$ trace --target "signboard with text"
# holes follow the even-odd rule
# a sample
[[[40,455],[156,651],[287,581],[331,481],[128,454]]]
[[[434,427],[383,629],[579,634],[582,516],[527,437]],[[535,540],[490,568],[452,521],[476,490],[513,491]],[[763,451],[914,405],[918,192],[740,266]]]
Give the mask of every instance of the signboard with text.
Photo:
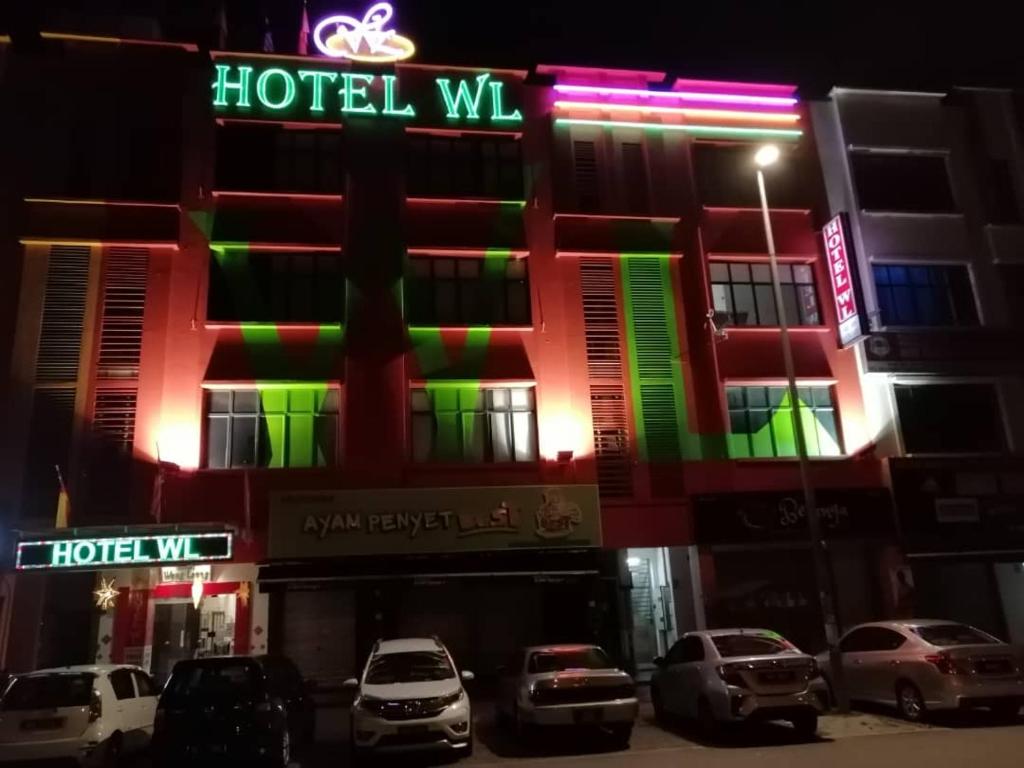
[[[390,121],[413,126],[508,130],[519,130],[523,120],[521,79],[516,72],[490,70],[445,70],[404,68],[395,73],[359,72],[321,60],[298,61],[292,57],[281,59],[218,53],[215,58],[211,80],[211,101],[216,117],[278,121],[340,123],[355,118],[371,121]]]
[[[848,347],[863,338],[867,332],[863,310],[863,302],[860,294],[858,268],[854,254],[845,215],[840,213],[828,222],[822,231],[830,280],[837,318],[840,347]]]
[[[524,548],[596,547],[601,545],[600,517],[597,487],[592,485],[570,485],[562,486],[521,486],[466,488],[380,489],[296,492],[279,492],[271,495],[268,552],[270,558],[458,552]]]
[[[168,563],[181,563],[231,559],[232,555],[232,533],[227,531],[197,533],[171,533],[164,535],[137,535],[86,537],[79,538],[66,536],[20,541],[16,549],[15,570],[43,569],[102,568],[158,565]]]

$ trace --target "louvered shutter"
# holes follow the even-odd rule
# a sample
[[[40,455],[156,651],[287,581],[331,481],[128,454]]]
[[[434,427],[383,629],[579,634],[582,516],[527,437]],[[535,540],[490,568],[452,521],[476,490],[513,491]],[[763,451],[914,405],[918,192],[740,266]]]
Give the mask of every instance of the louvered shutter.
[[[578,210],[585,212],[596,212],[600,210],[600,196],[597,163],[597,148],[594,141],[582,141],[578,140],[573,142],[574,175],[576,198]]]
[[[37,383],[75,382],[78,376],[87,293],[90,253],[86,247],[54,247],[50,250],[39,342],[37,354],[35,379]]]
[[[633,490],[626,401],[623,381],[622,350],[616,293],[614,264],[608,260],[584,259],[580,263],[584,326],[594,441],[599,488],[602,498],[632,497]]]
[[[631,375],[634,383],[634,403],[637,410],[641,458],[653,463],[678,461],[682,459],[681,440],[684,396],[678,357],[678,343],[675,337],[674,309],[667,259],[624,259],[622,263],[627,305],[627,327],[630,338]]]
[[[146,293],[146,282],[148,267],[148,252],[144,249],[113,248],[107,253],[104,269],[99,348],[97,363],[97,377],[102,378],[137,378],[141,353],[143,321]]]

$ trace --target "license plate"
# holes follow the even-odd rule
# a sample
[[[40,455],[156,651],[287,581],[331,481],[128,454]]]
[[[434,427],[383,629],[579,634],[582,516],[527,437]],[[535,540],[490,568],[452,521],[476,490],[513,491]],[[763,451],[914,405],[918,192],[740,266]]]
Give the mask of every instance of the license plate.
[[[227,744],[211,744],[209,747],[209,751],[214,754],[227,754]]]
[[[793,672],[783,671],[760,672],[759,677],[760,682],[768,684],[776,684],[791,683],[795,679]]]
[[[21,726],[22,730],[30,731],[47,730],[54,730],[62,727],[64,723],[64,718],[38,718],[36,719],[29,719],[22,721]]]
[[[573,714],[574,722],[578,724],[598,723],[603,721],[603,711],[600,709],[585,709],[583,710],[576,710]]]
[[[420,734],[424,734],[428,732],[428,725],[406,725],[398,727],[398,733],[405,735],[411,734],[413,735]]]

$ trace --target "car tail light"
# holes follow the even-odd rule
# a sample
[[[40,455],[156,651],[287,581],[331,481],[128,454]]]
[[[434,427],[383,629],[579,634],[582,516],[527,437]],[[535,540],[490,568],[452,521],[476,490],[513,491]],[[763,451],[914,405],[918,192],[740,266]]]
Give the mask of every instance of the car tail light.
[[[925,661],[934,665],[942,674],[955,675],[964,673],[964,671],[952,657],[947,653],[943,652],[938,654],[933,654],[925,656]]]
[[[808,675],[808,679],[812,680],[820,676],[821,673],[818,665],[815,659],[811,658],[809,662]]]
[[[98,690],[93,689],[89,706],[88,721],[89,723],[95,722],[102,717],[102,698],[101,694]]]
[[[717,673],[723,681],[732,686],[746,688],[747,684],[737,669],[728,665],[721,665],[716,668]]]

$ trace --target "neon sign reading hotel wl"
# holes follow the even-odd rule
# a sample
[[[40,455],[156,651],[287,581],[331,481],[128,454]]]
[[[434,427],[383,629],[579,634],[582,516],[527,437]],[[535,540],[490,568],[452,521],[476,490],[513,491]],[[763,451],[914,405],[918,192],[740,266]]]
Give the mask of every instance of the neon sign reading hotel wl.
[[[232,555],[232,533],[224,532],[90,538],[56,538],[45,540],[18,542],[15,570],[130,566],[231,559]]]
[[[215,64],[215,76],[211,86],[215,111],[224,116],[290,119],[338,120],[344,116],[416,119],[420,110],[435,113],[451,122],[470,122],[513,123],[523,121],[522,112],[506,104],[506,83],[487,72],[471,77],[433,77],[433,101],[422,100],[423,93],[414,94],[414,98],[405,101],[398,93],[398,75],[374,74],[288,66],[284,60],[278,64],[264,65],[257,63]]]

